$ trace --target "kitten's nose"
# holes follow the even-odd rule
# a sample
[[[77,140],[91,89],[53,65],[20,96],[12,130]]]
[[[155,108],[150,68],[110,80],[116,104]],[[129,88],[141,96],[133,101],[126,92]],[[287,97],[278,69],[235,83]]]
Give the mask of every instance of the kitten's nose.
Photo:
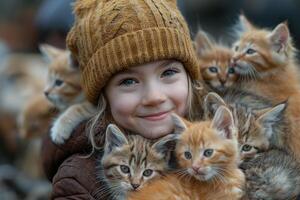
[[[49,92],[45,91],[44,92],[45,96],[47,97],[49,94]]]
[[[199,166],[192,166],[192,168],[197,174],[200,168]]]
[[[140,185],[141,184],[131,184],[134,190],[136,190]]]
[[[233,67],[234,67],[238,64],[237,63],[238,58],[234,57],[231,59],[230,65]]]

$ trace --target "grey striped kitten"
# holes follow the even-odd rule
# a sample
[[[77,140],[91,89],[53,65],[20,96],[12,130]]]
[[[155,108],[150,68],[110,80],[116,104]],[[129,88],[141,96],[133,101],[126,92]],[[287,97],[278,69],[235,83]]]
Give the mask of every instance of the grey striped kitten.
[[[272,200],[276,199],[283,200],[293,199],[300,194],[300,165],[293,156],[287,145],[287,136],[290,132],[290,126],[284,114],[286,108],[286,104],[280,104],[266,111],[255,113],[248,117],[248,130],[246,126],[244,131],[239,134],[240,153],[242,161],[240,168],[242,168],[246,177],[246,192],[249,199],[257,199]]]
[[[285,115],[286,104],[284,103],[273,107],[264,100],[254,96],[249,93],[242,93],[241,98],[236,93],[229,98],[225,96],[225,101],[215,93],[209,93],[205,99],[206,115],[208,118],[212,112],[221,105],[225,105],[232,110],[238,129],[238,134],[241,164],[240,165],[244,172],[246,177],[246,195],[245,199],[282,200],[291,199],[300,194],[300,165],[291,154],[287,146],[287,137],[290,132],[290,125]]]
[[[106,139],[105,143],[104,154],[98,166],[98,179],[104,183],[104,187],[100,189],[102,193],[109,193],[112,199],[119,200],[126,199],[128,192],[136,191],[138,190],[147,184],[153,179],[160,176],[169,169],[168,160],[169,162],[172,147],[175,146],[175,142],[176,136],[173,134],[168,135],[155,142],[146,139],[138,135],[131,135],[125,136],[122,132],[116,125],[111,124],[107,127],[106,134]]]

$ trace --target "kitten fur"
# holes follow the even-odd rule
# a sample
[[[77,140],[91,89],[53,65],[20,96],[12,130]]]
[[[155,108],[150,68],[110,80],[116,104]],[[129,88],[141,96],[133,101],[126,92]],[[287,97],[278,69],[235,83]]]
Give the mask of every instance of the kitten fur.
[[[289,136],[289,145],[297,158],[300,159],[300,92],[300,87],[298,77],[299,72],[296,65],[296,61],[295,57],[296,49],[294,48],[287,24],[285,22],[278,25],[271,31],[264,29],[257,28],[254,26],[242,15],[240,19],[242,26],[245,27],[245,32],[241,33],[241,37],[234,45],[235,52],[232,60],[236,73],[239,74],[241,85],[244,90],[252,92],[262,96],[270,100],[275,105],[287,100],[289,105],[286,111],[292,126],[291,133]]]
[[[291,153],[287,144],[287,136],[290,132],[290,127],[284,114],[286,104],[279,104],[273,108],[258,114],[250,117],[250,122],[243,132],[239,134],[240,151],[242,162],[240,166],[244,171],[246,178],[246,191],[248,199],[264,199],[268,200],[279,199],[292,199],[300,194],[300,172],[299,174],[300,165]]]
[[[233,87],[239,76],[234,72],[234,68],[230,64],[231,59],[233,55],[233,51],[229,48],[219,44],[217,44],[211,40],[209,38],[203,31],[199,31],[196,36],[194,42],[196,50],[200,63],[199,65],[203,79],[206,84],[210,90],[220,93],[222,93],[227,90]]]
[[[99,164],[98,162],[98,179],[102,182],[103,187],[99,190],[107,195],[107,193],[114,199],[118,200],[127,199],[127,194],[138,191],[149,184],[153,180],[163,175],[169,168],[170,151],[174,148],[176,138],[174,134],[167,135],[156,142],[151,141],[138,135],[131,135],[125,136],[122,132],[116,125],[111,124],[107,127],[104,154]]]
[[[287,134],[290,133],[290,126],[287,118],[285,115],[286,104],[284,103],[273,107],[269,107],[261,109],[253,109],[249,108],[249,104],[237,104],[240,102],[229,101],[236,103],[228,106],[222,98],[214,93],[209,93],[205,99],[206,112],[213,112],[213,110],[222,105],[230,107],[233,111],[238,129],[238,136],[241,164],[240,166],[244,171],[246,178],[246,195],[245,199],[290,199],[300,193],[299,180],[299,165],[298,163],[288,150],[287,139]]]
[[[51,140],[57,144],[62,144],[70,137],[73,130],[79,123],[92,117],[96,112],[95,106],[88,102],[85,97],[80,84],[80,75],[79,68],[73,61],[71,57],[70,51],[66,50],[59,49],[55,47],[48,45],[44,44],[40,46],[41,52],[47,57],[50,62],[49,67],[47,85],[44,91],[44,93],[49,100],[59,109],[61,114],[59,116],[55,121],[51,129]]]
[[[179,138],[176,145],[175,153],[179,168],[178,172],[173,172],[166,175],[159,179],[155,179],[151,184],[149,184],[137,192],[130,194],[129,200],[171,199],[192,200],[216,200],[220,199],[231,200],[239,199],[244,195],[243,188],[245,183],[245,179],[244,175],[237,165],[238,159],[238,147],[235,128],[231,112],[226,107],[221,106],[217,111],[212,121],[190,122],[184,121],[177,116],[173,116],[173,120],[175,125],[175,133],[179,134]]]

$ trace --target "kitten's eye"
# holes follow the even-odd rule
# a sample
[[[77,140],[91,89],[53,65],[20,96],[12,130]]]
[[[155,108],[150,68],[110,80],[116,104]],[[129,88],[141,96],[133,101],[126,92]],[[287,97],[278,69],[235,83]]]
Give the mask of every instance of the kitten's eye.
[[[210,72],[215,73],[219,72],[218,71],[218,68],[213,66],[208,68]]]
[[[252,148],[252,146],[247,144],[245,144],[244,146],[243,144],[242,151],[243,151],[247,152],[251,150]]]
[[[143,172],[143,176],[148,177],[149,177],[153,174],[153,170],[149,169],[147,169]]]
[[[172,76],[177,73],[178,73],[178,71],[174,69],[169,69],[165,70],[162,74],[161,77]]]
[[[228,70],[228,74],[234,74],[235,72],[234,68],[232,67],[231,66]]]
[[[207,157],[211,157],[213,153],[214,150],[212,149],[206,149],[203,153],[204,156]]]
[[[128,166],[124,165],[120,165],[120,168],[122,172],[126,174],[130,173],[130,168]]]
[[[56,85],[54,86],[61,86],[62,85],[64,81],[60,80],[61,79],[56,79],[54,84]]]
[[[239,46],[235,46],[234,50],[237,51],[239,50]]]
[[[190,160],[192,157],[191,153],[189,151],[185,151],[187,152],[184,152],[184,155],[186,159]]]
[[[129,78],[127,79],[122,80],[120,84],[118,85],[129,86],[130,86],[139,82],[131,78]]]
[[[248,50],[247,48],[246,54],[250,54],[249,55],[256,53],[256,50],[249,48]]]

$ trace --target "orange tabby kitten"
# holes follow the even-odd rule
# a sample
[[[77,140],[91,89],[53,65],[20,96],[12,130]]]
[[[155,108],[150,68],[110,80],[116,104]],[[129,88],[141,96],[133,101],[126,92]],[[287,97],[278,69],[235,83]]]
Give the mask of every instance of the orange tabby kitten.
[[[298,71],[295,62],[295,50],[292,44],[292,40],[287,25],[284,23],[279,24],[276,28],[271,31],[263,29],[259,29],[250,24],[244,16],[241,16],[240,19],[243,26],[246,30],[241,36],[240,40],[234,45],[235,52],[232,60],[236,73],[238,73],[241,78],[241,83],[244,90],[252,92],[262,96],[270,100],[275,104],[288,100],[287,114],[290,119],[293,133],[289,134],[290,139],[290,147],[300,160],[300,87],[298,79]]]
[[[153,180],[153,182],[143,188],[139,191],[130,194],[129,200],[167,199],[194,200],[215,200],[219,199],[230,200],[240,199],[244,194],[243,189],[245,181],[244,175],[238,167],[238,151],[237,134],[232,115],[230,111],[225,106],[220,106],[215,115],[212,121],[204,121],[192,123],[181,120],[178,116],[173,116],[173,120],[175,125],[175,133],[181,133],[175,148],[175,153],[180,170],[177,172],[171,173],[159,179]]]
[[[70,137],[73,129],[81,122],[93,116],[97,109],[90,103],[86,99],[83,93],[80,83],[80,74],[78,66],[72,62],[70,51],[66,50],[58,49],[52,46],[44,44],[40,46],[41,51],[50,61],[48,76],[48,81],[44,93],[49,100],[61,111],[61,114],[54,123],[51,129],[51,135],[52,141],[58,144],[61,144]]]
[[[237,80],[238,77],[230,63],[233,53],[230,49],[225,47],[226,46],[219,45],[211,41],[208,37],[203,31],[199,31],[195,39],[195,45],[197,53],[199,58],[200,64],[200,68],[203,79],[209,88],[216,92],[223,92],[228,89],[232,87]]]

